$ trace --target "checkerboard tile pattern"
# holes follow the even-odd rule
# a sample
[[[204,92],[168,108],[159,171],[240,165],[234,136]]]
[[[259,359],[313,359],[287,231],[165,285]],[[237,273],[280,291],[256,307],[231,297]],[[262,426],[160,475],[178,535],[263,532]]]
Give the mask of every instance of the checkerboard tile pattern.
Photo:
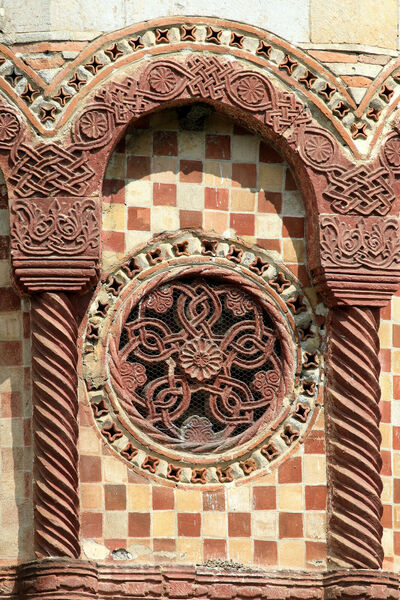
[[[203,131],[188,131],[180,129],[177,111],[155,114],[151,119],[141,120],[118,145],[109,163],[104,186],[103,223],[103,266],[105,270],[119,262],[123,255],[139,244],[145,242],[155,233],[182,228],[200,228],[233,237],[238,236],[252,244],[256,243],[278,253],[283,259],[302,278],[306,280],[304,230],[305,224],[303,203],[287,165],[276,151],[262,141],[260,137],[236,125],[230,120],[216,113],[210,114]]]
[[[383,504],[383,511],[382,524],[384,528],[383,537],[383,543],[385,554],[384,568],[396,570],[400,567],[400,401],[400,289],[388,306],[381,310],[381,318],[379,335],[381,347],[380,355],[381,363],[381,388],[382,392],[381,403],[382,422],[380,427],[382,436],[381,452],[383,460],[383,465],[381,473],[383,484],[382,500]]]
[[[3,177],[0,173],[0,474],[0,519],[2,538],[6,543],[0,545],[0,563],[19,560],[33,559],[32,466],[30,379],[30,325],[29,302],[21,300],[13,290],[10,275],[10,251],[8,201]]]
[[[137,563],[177,562],[182,563],[201,563],[213,557],[267,567],[283,567],[321,569],[325,567],[325,524],[326,488],[324,426],[322,413],[305,442],[278,469],[242,485],[231,484],[211,491],[203,491],[201,487],[183,488],[160,486],[136,473],[107,449],[93,427],[91,411],[82,402],[80,414],[80,461],[82,520],[82,538],[94,540],[111,551],[121,547],[128,549]],[[233,237],[237,236],[274,251],[290,266],[306,287],[310,286],[305,266],[304,208],[290,171],[280,155],[257,136],[215,113],[208,118],[203,131],[187,131],[180,128],[177,111],[167,111],[139,123],[116,148],[108,167],[104,189],[103,222],[103,267],[106,271],[137,245],[144,243],[155,233],[182,228],[200,228]]]

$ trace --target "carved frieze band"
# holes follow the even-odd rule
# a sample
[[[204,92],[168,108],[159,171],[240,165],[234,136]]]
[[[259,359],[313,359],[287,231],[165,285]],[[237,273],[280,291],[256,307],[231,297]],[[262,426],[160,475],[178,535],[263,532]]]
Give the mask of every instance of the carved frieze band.
[[[378,569],[382,567],[383,553],[381,544],[382,528],[380,521],[382,510],[380,496],[382,488],[380,473],[382,462],[380,451],[381,435],[379,429],[380,413],[378,404],[380,399],[379,376],[380,372],[378,326],[378,311],[353,307],[346,309],[335,309],[331,311],[328,327],[328,364],[327,411],[328,509],[329,518],[328,529],[328,555],[333,564],[346,568],[367,568]]]
[[[80,555],[79,538],[78,460],[77,445],[78,436],[77,415],[77,324],[71,301],[66,294],[42,293],[32,297],[32,360],[34,455],[34,499],[35,551],[38,558],[61,556],[75,558]]]
[[[77,292],[84,289],[97,278],[99,263],[100,247],[99,206],[95,199],[57,198],[36,199],[14,201],[11,206],[11,239],[12,255],[15,278],[21,290],[29,293],[48,290]]]

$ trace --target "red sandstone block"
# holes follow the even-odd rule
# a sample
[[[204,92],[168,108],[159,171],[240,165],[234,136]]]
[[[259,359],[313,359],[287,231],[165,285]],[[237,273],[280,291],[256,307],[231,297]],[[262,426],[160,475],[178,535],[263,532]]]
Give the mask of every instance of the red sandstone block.
[[[180,160],[180,170],[179,177],[180,181],[190,183],[201,183],[203,174],[203,166],[202,161],[190,160]]]
[[[282,194],[279,192],[270,192],[262,190],[258,192],[258,212],[263,213],[269,213],[280,214],[282,211]]]
[[[174,510],[174,490],[171,488],[167,488],[155,486],[152,489],[152,502],[153,510]]]
[[[176,184],[157,183],[153,183],[153,204],[156,206],[176,206]]]
[[[170,131],[155,131],[153,135],[153,151],[155,155],[170,156],[177,156],[178,148],[177,137],[177,133]]]
[[[300,281],[303,286],[306,287],[311,287],[311,282],[309,274],[305,265],[291,264],[292,265],[288,265],[288,267]]]
[[[327,493],[326,486],[320,485],[322,486],[310,486],[306,485],[305,488],[305,500],[306,510],[326,510],[326,499]]]
[[[106,231],[103,230],[101,235],[102,239],[103,250],[111,251],[121,253],[125,252],[125,236],[124,232]]]
[[[19,341],[0,341],[0,366],[13,366],[22,365],[22,343]]]
[[[393,327],[393,346],[397,348],[399,348],[400,346],[400,325],[394,324]]]
[[[80,457],[79,464],[80,480],[83,482],[101,482],[101,458],[97,456],[88,456],[82,455]]]
[[[127,226],[128,230],[146,231],[150,231],[150,223],[151,213],[149,208],[141,207],[128,207],[128,222]]]
[[[22,396],[21,392],[14,391],[16,392],[4,392],[0,393],[0,418],[12,418],[22,417],[23,411],[23,403]]]
[[[50,69],[58,68],[63,66],[65,62],[61,54],[53,54],[46,57],[40,58],[35,58],[25,57],[24,60],[31,68],[35,70]]]
[[[254,235],[255,229],[255,218],[254,214],[234,213],[230,213],[230,226],[235,230],[238,235]]]
[[[317,431],[312,431],[306,439],[304,444],[304,448],[305,454],[325,454],[325,435],[324,431],[319,431],[315,430]]]
[[[199,537],[201,532],[201,514],[197,513],[178,513],[177,517],[178,523],[178,536],[189,537]]]
[[[380,318],[383,320],[390,320],[391,318],[391,302],[389,302],[386,306],[380,309]]]
[[[206,135],[206,158],[211,159],[215,159],[230,160],[231,156],[230,143],[231,139],[229,135]]]
[[[316,542],[306,541],[306,560],[307,566],[316,566],[315,562],[325,563],[326,559],[326,544],[322,542]],[[311,565],[307,564],[311,562]],[[323,564],[320,565],[323,566]]]
[[[150,514],[148,513],[130,512],[128,515],[128,537],[134,537],[141,538],[150,536]]]
[[[10,238],[7,234],[6,236],[0,236],[0,259],[8,259],[8,258],[10,254]]]
[[[202,228],[202,223],[203,215],[202,211],[180,210],[179,214],[180,220],[180,226],[182,229],[189,228]]]
[[[105,510],[126,510],[126,485],[120,485],[108,484],[104,486],[105,496]]]
[[[225,490],[218,490],[216,491],[209,491],[203,493],[203,511],[225,511]]]
[[[226,559],[227,555],[226,540],[222,539],[204,539],[204,560],[219,558],[220,559]]]
[[[282,248],[282,244],[281,240],[277,239],[267,239],[257,238],[256,243],[261,247],[267,250],[274,251],[281,253]]]
[[[253,509],[258,510],[268,510],[276,508],[276,486],[261,486],[253,488]]]
[[[251,513],[228,513],[228,531],[229,537],[246,537],[246,538],[251,536]]]
[[[264,142],[261,142],[259,152],[259,161],[263,163],[282,163],[283,159],[279,153],[272,147]]]
[[[301,483],[302,479],[302,465],[300,457],[294,457],[288,459],[283,463],[279,466],[278,473],[278,479],[279,483]]]
[[[396,450],[400,450],[400,427],[396,426],[393,426],[393,449]]]
[[[102,527],[102,513],[81,512],[81,534],[82,538],[101,538],[103,530]]]
[[[113,539],[104,539],[104,544],[110,551],[111,552],[118,549],[122,548],[126,549],[127,544],[127,540],[125,539],[111,538]]]
[[[400,556],[400,532],[396,531],[393,533],[394,537],[394,553],[396,556]]]
[[[175,552],[176,550],[176,540],[174,539],[158,538],[154,538],[153,541],[153,548],[154,552]]]
[[[304,238],[304,218],[300,217],[284,217],[283,222],[282,233],[283,237],[300,238]]]
[[[390,372],[391,370],[391,349],[380,349],[379,354],[379,358],[381,366],[382,371],[385,372]]]
[[[290,191],[294,191],[298,189],[294,178],[291,171],[288,169],[286,170],[285,189],[285,190]]]
[[[32,444],[32,425],[31,420],[30,418],[26,418],[24,419],[23,420],[23,431],[24,447],[30,447]]]
[[[209,188],[205,187],[205,194],[204,198],[205,202],[205,209],[225,210],[229,210],[229,190],[225,188]]]
[[[119,203],[123,204],[125,200],[125,180],[116,180],[109,179],[111,180],[105,180],[103,184],[103,188],[102,192],[103,194],[103,201],[107,203]]]
[[[381,475],[385,475],[389,476],[392,475],[391,456],[391,451],[383,450],[381,450],[382,462],[382,464]]]
[[[144,156],[127,156],[127,177],[131,179],[140,180],[148,180],[150,177],[151,168],[150,157]]]
[[[257,185],[257,168],[256,164],[252,163],[232,163],[232,178],[233,186],[245,188],[255,188]]]
[[[393,521],[392,514],[393,510],[392,509],[392,505],[383,505],[383,512],[381,520],[381,523],[384,528],[388,528],[391,529],[393,525]]]
[[[396,375],[394,375],[393,378],[393,395],[394,399],[399,400],[400,398],[400,376]]]
[[[272,541],[260,540],[254,540],[254,562],[259,565],[277,566],[278,562],[278,557],[277,542]]]
[[[303,513],[293,513],[279,512],[279,538],[299,538],[303,536]]]

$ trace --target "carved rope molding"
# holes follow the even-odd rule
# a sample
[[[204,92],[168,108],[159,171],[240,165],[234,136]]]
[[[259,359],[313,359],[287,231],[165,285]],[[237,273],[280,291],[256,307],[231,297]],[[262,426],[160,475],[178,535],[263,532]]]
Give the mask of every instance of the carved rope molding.
[[[78,460],[77,443],[78,437],[77,414],[77,325],[73,305],[66,294],[43,293],[32,297],[32,370],[33,392],[33,424],[35,451],[34,473],[35,487],[34,499],[35,503],[35,551],[38,558],[54,556],[78,557],[80,553],[79,538]]]
[[[380,392],[379,380],[380,366],[379,360],[378,311],[353,307],[345,309],[337,308],[331,311],[328,327],[327,441],[329,504],[328,510],[331,514],[328,530],[328,552],[332,561],[341,567],[378,568],[382,567],[383,553],[381,544],[382,528],[380,521],[382,510],[380,498],[382,483],[379,475],[382,463],[380,452],[381,435],[379,430],[380,414],[379,408]]]

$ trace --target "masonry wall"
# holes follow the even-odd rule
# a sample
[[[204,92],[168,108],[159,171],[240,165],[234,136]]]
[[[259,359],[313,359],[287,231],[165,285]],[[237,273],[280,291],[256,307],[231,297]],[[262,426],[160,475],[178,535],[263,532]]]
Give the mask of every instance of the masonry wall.
[[[113,561],[112,550],[126,547],[135,563],[195,563],[218,557],[250,565],[319,569],[325,568],[325,507],[326,485],[323,411],[308,437],[283,465],[249,484],[228,486],[220,493],[163,488],[136,474],[108,451],[95,429],[90,411],[82,397],[80,411],[81,536],[84,558]],[[138,123],[120,142],[111,159],[104,184],[102,269],[107,272],[135,247],[160,231],[194,228],[240,238],[274,251],[300,279],[315,307],[320,303],[310,285],[304,239],[305,227],[303,200],[296,188],[295,176],[276,150],[251,133],[213,112],[199,132],[188,131],[182,124],[182,113],[162,112]],[[153,17],[186,14],[225,17],[264,28],[302,48],[336,75],[357,103],[398,61],[398,3],[388,0],[377,9],[375,2],[329,2],[322,0],[244,4],[240,2],[190,3],[120,1],[71,3],[4,0],[0,5],[0,42],[7,45],[45,81],[49,82],[97,36]],[[2,181],[0,207],[0,367],[1,522],[0,559],[4,564],[33,559],[33,534],[29,300],[19,298],[13,290],[10,273],[7,195]],[[399,295],[381,312],[382,420],[384,567],[395,570],[400,562],[400,304]],[[374,126],[372,117],[366,130]],[[380,99],[379,110],[387,101]]]

